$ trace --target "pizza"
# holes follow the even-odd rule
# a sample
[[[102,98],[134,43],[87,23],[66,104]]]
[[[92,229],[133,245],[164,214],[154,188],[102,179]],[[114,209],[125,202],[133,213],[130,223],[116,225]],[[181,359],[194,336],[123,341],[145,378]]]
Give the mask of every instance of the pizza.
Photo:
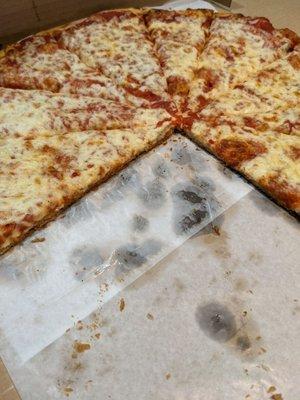
[[[163,121],[172,121],[172,117],[164,108],[157,105],[153,107],[143,108],[133,108],[132,106],[99,98],[85,96],[58,94],[46,91],[12,89],[0,88],[0,133],[1,137],[14,135],[16,137],[25,136],[48,135],[75,131],[126,128],[155,127]]]
[[[300,38],[289,29],[277,29],[265,18],[250,18],[239,14],[215,13],[209,10],[182,10],[120,9],[100,12],[84,19],[28,37],[8,47],[0,57],[0,254],[19,242],[31,232],[56,217],[61,211],[121,169],[137,156],[162,142],[177,130],[184,134],[238,172],[288,210],[300,213]]]

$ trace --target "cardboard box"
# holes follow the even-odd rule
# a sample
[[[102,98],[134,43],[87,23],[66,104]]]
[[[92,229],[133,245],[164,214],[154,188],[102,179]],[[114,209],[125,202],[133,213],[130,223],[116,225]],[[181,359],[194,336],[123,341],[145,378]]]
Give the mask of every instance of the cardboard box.
[[[4,45],[19,39],[27,35],[49,27],[55,26],[72,20],[86,16],[102,9],[133,6],[160,5],[165,1],[129,0],[113,0],[107,1],[91,0],[83,2],[78,0],[64,0],[63,2],[55,0],[10,0],[9,2],[5,0],[0,0],[0,7],[1,11],[0,20],[0,43]],[[264,16],[270,19],[275,26],[280,27],[288,27],[300,34],[299,18],[300,12],[300,4],[299,0],[289,0],[287,3],[280,0],[252,0],[244,1],[240,0],[240,2],[233,1],[231,7],[231,11],[253,16]],[[21,400],[15,388],[3,363],[0,358],[0,400]]]

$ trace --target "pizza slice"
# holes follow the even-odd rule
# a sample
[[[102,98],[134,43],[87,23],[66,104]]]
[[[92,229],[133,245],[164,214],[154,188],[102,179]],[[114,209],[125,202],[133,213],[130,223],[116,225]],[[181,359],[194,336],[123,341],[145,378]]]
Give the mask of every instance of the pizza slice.
[[[54,92],[78,94],[89,96],[93,96],[125,102],[125,98],[122,89],[115,84],[110,78],[102,74],[99,69],[89,67],[80,61],[77,55],[61,47],[51,33],[46,33],[28,37],[15,44],[11,45],[6,49],[4,57],[0,58],[0,86],[9,88],[30,89],[37,89],[46,90]]]
[[[166,92],[167,86],[160,64],[154,53],[153,46],[148,37],[147,29],[143,20],[143,12],[139,10],[126,9],[100,12],[58,31],[57,35],[60,45],[76,54],[82,62],[93,68],[97,68],[119,85],[124,88],[130,101],[137,105],[164,101],[171,102]]]
[[[19,136],[31,134],[43,134],[43,131],[50,132],[65,132],[77,130],[100,129],[126,127],[131,125],[134,114],[134,109],[111,101],[97,98],[73,95],[66,95],[43,91],[10,89],[4,88],[0,88],[0,131],[4,136],[5,134]]]
[[[211,24],[209,37],[201,56],[190,91],[189,102],[189,107],[194,111],[198,111],[199,107],[203,107],[203,103],[216,99],[223,93],[231,90],[235,87],[243,84],[247,81],[249,77],[254,76],[260,71],[271,63],[286,57],[290,51],[294,49],[297,44],[298,36],[290,30],[276,30],[266,18],[253,18],[247,17],[237,14],[216,14]]]
[[[208,34],[213,12],[209,10],[195,10],[149,10],[144,16],[151,38],[154,43],[156,53],[158,57],[168,84],[168,90],[180,108],[185,101],[186,95],[189,93],[190,83],[194,77],[194,71],[198,68],[199,57],[204,47]]]
[[[254,74],[249,76],[245,81],[236,84],[227,90],[221,91],[216,95],[212,95],[211,93],[199,92],[195,98],[190,100],[181,118],[180,124],[183,129],[186,126],[188,130],[194,120],[203,115],[209,116],[210,115],[216,116],[225,114],[230,115],[253,115],[270,112],[277,109],[290,109],[292,113],[299,105],[300,83],[300,47],[298,44],[292,51],[288,52],[286,56],[280,58],[268,64]]]
[[[20,137],[8,136],[0,138],[1,169],[0,180],[0,254],[22,240],[26,235],[54,218],[60,211],[80,198],[88,191],[102,182],[122,168],[135,157],[166,139],[172,133],[172,125],[167,121],[161,121],[160,126],[155,128],[151,125],[135,129],[118,129],[102,131],[89,130],[80,132],[70,132],[62,134],[28,137]]]
[[[157,106],[139,109],[127,106],[114,102],[98,98],[83,96],[56,94],[44,91],[23,90],[0,88],[0,132],[1,136],[30,137],[45,135],[52,135],[58,133],[67,133],[72,131],[135,128],[142,128],[146,127],[155,129],[157,124],[161,124],[164,122],[172,123],[173,119],[169,113],[162,107]]]
[[[275,109],[279,107],[296,107],[299,105],[300,85],[300,45],[298,45],[284,57],[282,57],[269,64],[259,71],[255,75],[248,78],[245,82],[237,84],[232,90],[233,93],[239,91],[241,98],[252,94],[262,99],[260,106],[256,111],[265,111]]]
[[[245,115],[204,115],[191,125],[188,136],[227,164],[241,173],[257,186],[262,189],[283,206],[297,213],[300,213],[300,109],[296,110],[282,109],[267,113],[253,116]]]

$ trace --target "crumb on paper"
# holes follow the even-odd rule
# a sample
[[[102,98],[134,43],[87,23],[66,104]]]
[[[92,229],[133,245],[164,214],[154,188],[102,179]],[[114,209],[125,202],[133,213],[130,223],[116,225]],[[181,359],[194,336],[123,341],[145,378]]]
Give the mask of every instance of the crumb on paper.
[[[76,325],[76,329],[78,330],[82,330],[84,327],[83,322],[80,320],[79,320]]]
[[[96,339],[100,339],[101,335],[100,333],[96,333],[94,336]]]
[[[102,283],[100,286],[100,291],[102,292],[106,292],[108,290],[109,286],[107,283]]]
[[[283,400],[283,398],[281,394],[273,394],[271,397],[272,400]]]
[[[276,387],[272,385],[273,386],[271,386],[268,388],[267,393],[272,393],[276,391]]]
[[[261,347],[260,348],[260,349],[262,353],[266,353],[267,351],[265,348]]]
[[[74,350],[78,353],[82,353],[88,350],[90,350],[91,347],[89,343],[84,343],[77,341],[75,341],[73,345]]]
[[[213,224],[212,229],[215,234],[215,235],[220,236],[221,235],[220,228],[219,226],[214,225]]]
[[[154,318],[152,314],[150,313],[149,313],[145,316],[150,320],[154,320]]]
[[[119,310],[122,312],[125,308],[125,302],[124,298],[121,298],[119,302]]]
[[[32,241],[31,239],[31,243],[40,243],[45,241],[46,239],[43,237],[36,237],[38,238],[34,238]]]
[[[165,376],[166,380],[169,380],[171,378],[171,374],[169,373],[168,372]]]
[[[64,387],[64,392],[65,396],[69,397],[69,396],[73,391],[74,390],[70,387],[66,387],[65,389]]]

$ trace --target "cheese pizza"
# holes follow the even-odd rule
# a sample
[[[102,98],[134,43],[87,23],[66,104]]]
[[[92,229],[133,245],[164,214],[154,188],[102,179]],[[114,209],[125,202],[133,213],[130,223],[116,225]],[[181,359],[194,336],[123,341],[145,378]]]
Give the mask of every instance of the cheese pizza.
[[[267,19],[246,17],[240,14],[214,13],[209,10],[188,10],[176,11],[141,9],[124,9],[99,12],[87,18],[24,39],[6,48],[0,59],[0,254],[19,242],[32,231],[54,218],[59,212],[119,170],[136,157],[164,140],[177,129],[241,174],[287,209],[296,213],[300,212],[300,42],[298,35],[287,29],[275,29]]]

